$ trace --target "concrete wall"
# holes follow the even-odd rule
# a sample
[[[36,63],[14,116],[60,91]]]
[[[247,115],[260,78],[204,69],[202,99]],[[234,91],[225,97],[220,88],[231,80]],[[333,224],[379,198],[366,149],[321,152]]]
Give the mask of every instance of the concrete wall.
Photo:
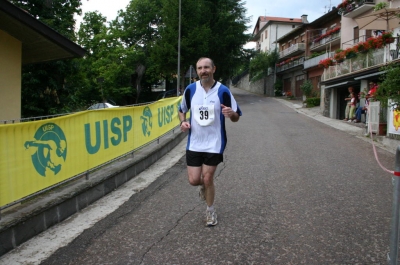
[[[5,32],[0,29],[0,120],[4,120],[17,119],[21,118],[21,71],[22,49],[22,43]]]

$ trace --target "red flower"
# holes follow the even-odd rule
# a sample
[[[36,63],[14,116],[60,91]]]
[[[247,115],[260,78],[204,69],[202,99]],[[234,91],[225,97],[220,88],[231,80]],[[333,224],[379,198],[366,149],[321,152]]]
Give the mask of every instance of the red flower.
[[[320,67],[327,68],[332,65],[333,65],[334,62],[333,62],[332,58],[325,58],[327,59],[320,60],[319,64],[318,64]]]

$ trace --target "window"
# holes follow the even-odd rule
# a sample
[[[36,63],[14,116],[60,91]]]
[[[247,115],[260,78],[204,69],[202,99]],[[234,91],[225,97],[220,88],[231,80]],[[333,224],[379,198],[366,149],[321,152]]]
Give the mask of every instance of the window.
[[[267,29],[266,31],[265,29],[265,39],[267,39],[268,33]]]
[[[365,36],[366,34],[365,39],[366,39],[370,38],[372,35],[372,30],[366,30]]]
[[[358,43],[359,41],[359,29],[358,27],[354,27],[353,31],[354,43]]]
[[[292,28],[295,28],[295,25],[292,25]]]

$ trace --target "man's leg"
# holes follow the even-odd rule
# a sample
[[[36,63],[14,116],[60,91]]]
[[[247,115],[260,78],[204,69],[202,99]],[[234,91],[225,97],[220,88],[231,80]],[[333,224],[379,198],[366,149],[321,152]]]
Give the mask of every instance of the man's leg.
[[[203,171],[202,169],[203,178],[205,189],[205,195],[207,207],[206,216],[206,226],[214,226],[218,223],[217,219],[217,215],[215,209],[214,209],[215,187],[213,179],[214,179],[214,174],[216,170],[217,166],[213,166],[203,165]]]
[[[215,192],[215,188],[213,178],[214,178],[214,174],[216,170],[217,166],[213,166],[203,165],[202,168],[203,177],[203,181],[205,186],[205,194],[207,206],[212,206],[214,202]]]
[[[194,186],[202,185],[203,183],[201,176],[202,172],[202,168],[200,165],[199,167],[187,166],[188,174],[188,179],[190,184]]]
[[[199,196],[201,200],[205,200],[205,188],[201,170],[202,170],[202,167],[201,166],[197,167],[189,166],[187,168],[188,171],[188,175],[189,183],[194,186],[197,186],[201,185],[199,192]]]
[[[350,111],[349,105],[346,104],[345,113],[345,120],[348,120],[349,114],[349,109]]]

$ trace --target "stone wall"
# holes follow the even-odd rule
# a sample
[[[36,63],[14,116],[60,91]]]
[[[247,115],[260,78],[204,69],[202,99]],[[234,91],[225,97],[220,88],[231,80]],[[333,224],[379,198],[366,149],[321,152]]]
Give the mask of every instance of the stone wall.
[[[261,79],[255,82],[250,82],[248,73],[236,83],[235,87],[244,90],[257,94],[264,95],[264,79]],[[268,77],[267,75],[266,86],[266,91],[265,95],[268,96],[274,96],[274,86],[273,88],[274,82],[274,75],[269,75]]]

